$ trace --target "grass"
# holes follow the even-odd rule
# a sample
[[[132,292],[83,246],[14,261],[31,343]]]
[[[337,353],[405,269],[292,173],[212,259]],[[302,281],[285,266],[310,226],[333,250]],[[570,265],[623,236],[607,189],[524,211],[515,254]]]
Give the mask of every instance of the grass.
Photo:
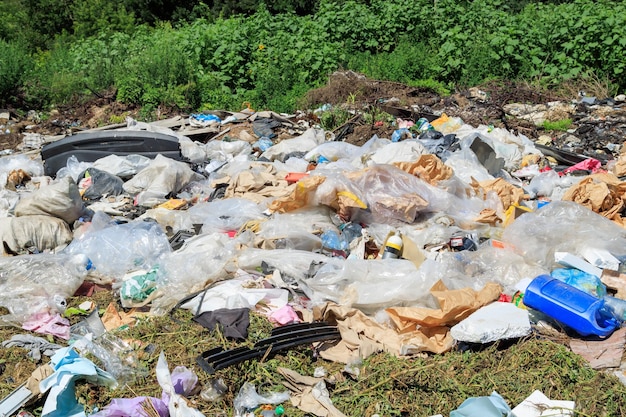
[[[191,313],[179,309],[170,316],[144,318],[128,330],[113,332],[117,337],[133,341],[141,366],[150,370],[147,376],[139,377],[113,390],[82,382],[77,383],[76,394],[88,411],[104,408],[113,398],[132,398],[138,396],[160,397],[162,393],[154,372],[159,354],[163,350],[170,367],[185,366],[197,373],[200,387],[205,388],[221,378],[228,390],[217,401],[208,401],[197,395],[191,398],[191,404],[207,416],[233,415],[233,403],[243,382],[252,382],[260,393],[284,392],[285,388],[277,367],[285,367],[311,377],[318,366],[326,370],[327,385],[333,404],[348,416],[408,416],[442,414],[447,415],[469,397],[485,396],[496,390],[512,408],[536,390],[540,390],[552,399],[576,400],[577,416],[626,415],[626,388],[616,377],[590,369],[582,357],[573,353],[562,343],[533,336],[513,343],[496,343],[479,350],[456,350],[440,355],[426,355],[414,358],[399,358],[383,353],[372,355],[360,364],[358,377],[344,372],[344,365],[325,361],[317,356],[317,351],[310,345],[297,347],[266,358],[237,364],[209,375],[197,366],[196,359],[202,352],[217,346],[227,349],[242,345],[251,346],[257,341],[269,336],[272,326],[262,315],[252,314],[248,340],[242,344],[227,340],[219,330],[210,331],[191,320]],[[0,396],[5,397],[31,374],[38,364],[26,358],[22,348],[0,349],[0,363],[5,366],[0,383]],[[307,415],[287,402],[283,404],[287,415],[295,417]],[[97,303],[102,307],[112,300],[110,293],[97,293]],[[21,330],[13,328],[0,328],[0,336],[5,340]],[[36,414],[42,404],[41,400],[26,407]],[[78,297],[70,301],[70,307],[80,304],[85,298]],[[97,358],[90,358],[97,364]]]
[[[553,122],[548,120],[544,120],[542,126],[544,130],[549,131],[566,131],[570,128],[572,124],[572,120],[568,118],[559,120]]]

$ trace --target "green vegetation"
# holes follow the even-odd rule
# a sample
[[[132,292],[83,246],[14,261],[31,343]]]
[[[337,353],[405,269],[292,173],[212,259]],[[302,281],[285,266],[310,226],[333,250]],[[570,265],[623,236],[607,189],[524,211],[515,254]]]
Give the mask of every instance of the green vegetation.
[[[563,120],[558,120],[553,122],[546,120],[543,122],[542,126],[544,130],[555,131],[566,131],[570,128],[572,124],[572,120],[570,119],[561,119]]]
[[[305,92],[326,82],[328,74],[340,69],[351,69],[376,79],[395,81],[415,86],[426,86],[442,94],[459,86],[472,86],[491,79],[523,79],[548,88],[568,80],[608,79],[611,93],[626,88],[626,1],[591,0],[553,1],[468,0],[406,1],[392,0],[283,0],[266,6],[258,0],[239,2],[225,0],[207,3],[127,0],[114,4],[100,0],[77,0],[36,2],[32,0],[10,0],[0,7],[0,58],[0,104],[24,107],[49,106],[114,88],[120,101],[146,107],[146,114],[158,107],[178,107],[184,110],[237,109],[247,100],[256,109],[269,108],[278,111],[294,111]]]

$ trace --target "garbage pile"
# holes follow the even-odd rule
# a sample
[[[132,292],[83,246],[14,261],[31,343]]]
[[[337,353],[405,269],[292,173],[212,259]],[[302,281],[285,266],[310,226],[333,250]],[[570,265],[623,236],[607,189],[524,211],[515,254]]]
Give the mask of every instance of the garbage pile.
[[[48,392],[42,415],[85,415],[81,405],[69,400],[76,377],[111,387],[146,371],[136,368],[131,347],[107,333],[98,314],[91,314],[77,326],[63,317],[67,299],[93,285],[110,285],[122,307],[161,316],[179,307],[193,312],[195,321],[209,328],[220,325],[228,338],[246,340],[250,311],[262,312],[277,327],[271,338],[241,352],[210,350],[197,359],[206,373],[301,343],[325,342],[321,358],[350,365],[379,351],[406,358],[423,353],[444,353],[459,344],[481,344],[523,337],[547,327],[586,342],[581,354],[595,343],[600,351],[626,320],[626,225],[624,220],[626,149],[622,153],[623,136],[614,138],[601,159],[588,157],[581,150],[540,147],[526,136],[489,125],[470,126],[460,118],[443,114],[395,120],[391,137],[371,136],[361,147],[339,139],[304,116],[246,111],[201,113],[186,118],[150,124],[128,119],[126,127],[83,132],[52,141],[26,135],[25,142],[41,144],[40,150],[0,158],[0,233],[4,258],[0,258],[1,322],[32,332],[9,342],[30,349],[32,355],[50,355],[51,365],[22,401],[2,401],[0,411],[14,412],[33,395]],[[187,368],[170,371],[163,355],[156,368],[164,398],[121,399],[95,415],[112,416],[152,407],[161,415],[204,415],[184,401],[198,380]],[[293,404],[316,415],[344,415],[328,400],[322,378],[284,371],[288,392],[261,399],[251,386],[242,387],[241,403],[234,406],[240,416],[261,404],[279,404],[291,398]],[[487,415],[489,408],[512,410],[496,393],[464,405],[450,415]],[[622,354],[609,357],[593,355],[598,368],[619,368]],[[32,333],[55,336],[65,347],[34,338]],[[80,354],[92,353],[106,365],[102,370]],[[278,407],[269,407],[265,415],[282,415]],[[621,97],[610,102],[621,113]],[[207,141],[193,140],[200,133],[211,136]],[[539,392],[532,394],[548,404],[550,400]],[[568,406],[554,405],[565,416]],[[527,410],[514,415],[541,415]],[[126,352],[122,362],[115,352]]]

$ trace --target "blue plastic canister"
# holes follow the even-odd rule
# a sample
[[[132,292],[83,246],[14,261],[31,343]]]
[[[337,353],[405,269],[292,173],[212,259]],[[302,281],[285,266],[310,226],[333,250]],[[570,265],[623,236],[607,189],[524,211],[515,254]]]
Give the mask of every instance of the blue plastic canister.
[[[583,336],[595,335],[603,337],[610,335],[620,323],[612,319],[603,318],[600,311],[603,306],[604,301],[559,280],[549,275],[540,275],[531,282],[524,293],[524,304],[529,307],[540,311],[574,330]]]

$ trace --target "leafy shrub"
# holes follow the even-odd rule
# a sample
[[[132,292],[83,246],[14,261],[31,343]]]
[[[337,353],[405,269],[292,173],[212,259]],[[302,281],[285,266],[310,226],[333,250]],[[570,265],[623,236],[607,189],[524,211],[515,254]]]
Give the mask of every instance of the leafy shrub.
[[[5,103],[13,96],[15,96],[19,91],[25,78],[25,74],[32,68],[33,62],[25,47],[15,42],[7,42],[0,39],[0,102]]]

